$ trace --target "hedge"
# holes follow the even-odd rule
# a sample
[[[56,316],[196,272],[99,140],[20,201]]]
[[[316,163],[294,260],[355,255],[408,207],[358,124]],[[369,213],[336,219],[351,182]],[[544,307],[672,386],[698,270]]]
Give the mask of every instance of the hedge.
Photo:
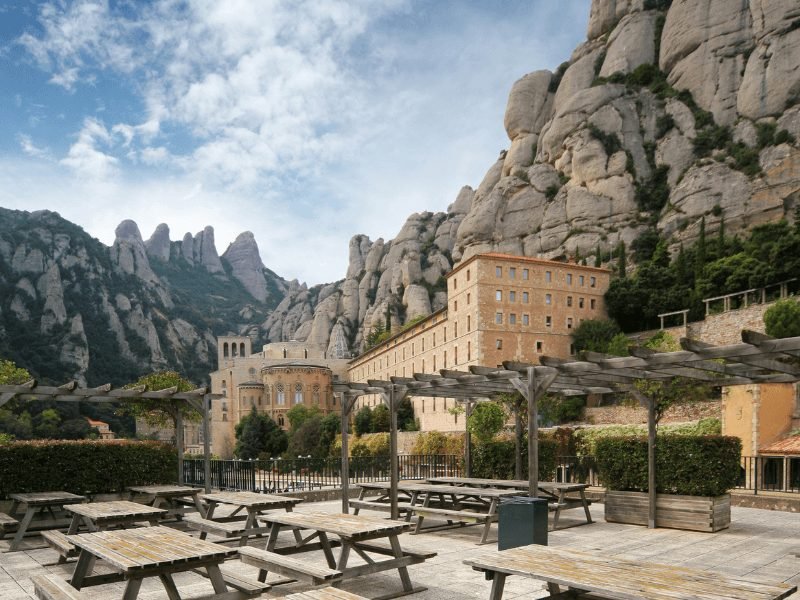
[[[656,448],[656,488],[658,493],[698,496],[715,496],[724,494],[736,485],[740,473],[741,439],[730,436],[680,436],[667,435],[658,437]],[[646,437],[610,437],[596,440],[596,461],[600,480],[609,490],[632,491],[648,491],[648,445]]]
[[[0,498],[7,498],[9,493],[36,492],[58,490],[81,494],[124,492],[127,486],[170,483],[177,481],[177,452],[174,447],[160,442],[123,440],[105,441],[86,440],[66,441],[39,440],[35,441],[19,441],[0,445]]]
[[[513,439],[499,439],[473,446],[471,470],[471,477],[486,478],[513,479],[515,474],[515,443]],[[551,481],[555,480],[557,441],[553,439],[540,438],[538,455],[539,461],[539,481]],[[528,478],[528,464],[527,439],[522,442],[522,462],[523,478]]]

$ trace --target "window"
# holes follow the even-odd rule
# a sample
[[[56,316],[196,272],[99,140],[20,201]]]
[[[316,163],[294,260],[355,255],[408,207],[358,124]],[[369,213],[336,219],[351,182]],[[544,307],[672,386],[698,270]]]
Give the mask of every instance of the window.
[[[572,274],[568,273],[566,276],[566,281],[568,285],[571,285],[572,283]]]
[[[512,267],[510,267],[509,270],[509,275],[510,279],[515,279],[516,277],[516,268]]]
[[[500,290],[496,290],[495,297],[496,301],[502,301],[502,291]]]
[[[516,315],[515,313],[511,313],[509,316],[509,324],[513,325],[516,324]]]
[[[436,345],[436,334],[437,333],[433,332],[432,337],[432,344],[434,348]]]
[[[469,314],[467,317],[466,325],[468,334],[471,330],[471,318]]]
[[[579,277],[579,284],[580,286],[584,286],[584,277],[585,276],[581,275]]]
[[[592,287],[592,288],[596,287],[596,277],[592,276],[590,278],[590,287]]]
[[[471,270],[467,269],[466,274],[466,280],[469,281],[470,281],[470,271]]]
[[[514,291],[510,291],[509,294],[509,302],[516,302],[516,292]]]
[[[575,348],[574,344],[570,344],[569,352],[571,356],[575,354]]]
[[[529,315],[527,314],[523,314],[522,317],[522,323],[524,326],[528,326],[529,324]]]
[[[550,271],[546,271],[545,274],[545,280],[546,282],[550,282],[552,279],[552,272]]]
[[[315,405],[319,405],[320,403],[320,385],[318,384],[314,384],[312,388],[312,400]]]
[[[458,337],[458,323],[456,320],[453,325],[453,335],[454,337]]]
[[[284,384],[280,383],[276,385],[277,401],[277,405],[285,405],[285,391]]]
[[[412,341],[411,348],[411,353],[412,357],[415,356],[415,345]]]
[[[453,307],[454,312],[457,311],[458,307],[458,302],[456,301],[458,300],[454,301],[454,309]]]
[[[443,353],[443,368],[447,368],[447,352],[446,349]]]
[[[436,371],[436,356],[434,353],[433,360],[433,364],[432,369],[435,373]]]
[[[536,351],[537,353],[541,353],[543,350],[543,342],[541,341],[536,341]]]
[[[573,318],[569,317],[568,316],[566,323],[567,329],[571,329],[573,325]]]
[[[503,313],[499,312],[497,312],[495,316],[495,323],[498,324],[502,324],[503,322]]]
[[[454,347],[453,353],[454,361],[454,365],[458,365],[458,356],[457,352],[458,348],[456,347]]]
[[[470,293],[467,293],[466,298],[466,302],[468,306],[470,303],[471,296]]]
[[[596,301],[595,299],[590,299],[590,307],[593,311],[595,309],[595,305]]]
[[[455,276],[453,279],[453,288],[456,289],[457,289],[457,279]]]
[[[552,295],[550,294],[546,294],[545,297],[545,304],[547,305],[551,305],[552,303]]]
[[[522,279],[524,280],[528,280],[529,278],[529,269],[523,269],[522,274]]]
[[[585,308],[584,307],[584,298],[580,297],[578,301],[578,307],[581,309]]]
[[[552,325],[552,317],[548,315],[548,316],[545,317],[545,323],[546,327],[551,327]]]
[[[470,361],[471,359],[471,344],[468,340],[467,345],[467,361]]]
[[[497,278],[501,278],[502,276],[502,267],[496,265],[495,272]]]
[[[227,403],[225,402],[222,403],[222,409],[221,407],[222,412],[226,412],[228,410],[227,407]]]
[[[571,296],[567,296],[566,302],[566,306],[570,308],[573,304],[573,297]]]
[[[496,349],[502,349],[503,346],[502,339],[496,339]]]
[[[424,337],[422,337],[421,340],[421,351],[424,352],[425,350],[425,344]]]
[[[447,326],[443,327],[443,340],[446,344],[447,341]]]
[[[522,295],[522,302],[527,304],[528,302],[529,304],[529,293],[527,292],[523,292]]]

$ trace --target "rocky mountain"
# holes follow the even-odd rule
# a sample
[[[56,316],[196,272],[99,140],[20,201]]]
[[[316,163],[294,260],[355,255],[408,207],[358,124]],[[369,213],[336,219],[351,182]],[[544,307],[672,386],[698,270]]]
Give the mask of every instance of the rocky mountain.
[[[262,326],[263,335],[271,340],[302,339],[322,350],[341,348],[343,339],[357,353],[370,329],[383,322],[388,309],[394,327],[445,305],[443,275],[458,261],[479,252],[494,251],[551,258],[593,257],[599,251],[605,262],[621,241],[629,245],[644,232],[655,229],[674,249],[697,238],[702,217],[710,234],[723,224],[729,234],[793,215],[800,193],[800,4],[794,0],[592,0],[587,38],[555,72],[544,70],[526,74],[512,86],[503,122],[511,144],[490,168],[476,190],[465,186],[446,213],[412,215],[392,241],[356,236],[350,241],[350,263],[344,280],[315,291],[291,290]]]
[[[207,380],[209,372],[216,368],[216,336],[233,331],[258,333],[259,325],[297,283],[288,283],[263,266],[252,233],[242,233],[221,257],[217,252],[211,226],[193,236],[187,233],[181,241],[170,241],[168,226],[161,224],[145,243],[135,222],[123,221],[116,230],[116,238],[110,249],[55,213],[47,211],[30,213],[0,209],[0,353],[28,369],[34,376],[60,383],[72,378],[89,385],[127,383],[148,372],[169,367],[179,371],[198,384]]]
[[[446,305],[445,275],[460,260],[480,252],[495,251],[551,258],[609,258],[622,241],[628,246],[644,233],[665,238],[673,250],[696,239],[704,222],[707,235],[723,226],[729,235],[781,218],[793,219],[800,192],[800,8],[797,0],[593,0],[586,39],[555,72],[544,70],[526,74],[511,87],[503,124],[510,142],[476,188],[465,186],[445,212],[412,214],[392,241],[357,235],[350,240],[348,269],[342,281],[314,287],[281,279],[262,264],[254,237],[246,231],[219,257],[212,228],[173,242],[164,224],[144,243],[135,222],[123,222],[110,249],[53,213],[0,212],[0,352],[32,370],[55,379],[73,376],[94,383],[129,380],[144,371],[169,365],[202,382],[214,365],[215,335],[232,332],[251,335],[255,343],[299,339],[335,358],[359,353],[369,332],[389,319],[394,328]]]

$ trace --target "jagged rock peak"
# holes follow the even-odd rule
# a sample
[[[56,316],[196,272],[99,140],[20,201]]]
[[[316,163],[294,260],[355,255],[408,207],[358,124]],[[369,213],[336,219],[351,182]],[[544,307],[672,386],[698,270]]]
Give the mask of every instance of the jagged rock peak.
[[[118,269],[125,273],[133,275],[148,283],[156,282],[157,278],[150,266],[147,256],[146,249],[137,224],[131,220],[123,220],[115,230],[116,239],[111,249],[111,256]]]
[[[267,297],[266,280],[264,274],[264,266],[261,260],[258,246],[252,232],[246,231],[237,236],[235,241],[229,245],[223,256],[231,266],[233,276],[240,281],[247,291],[256,299],[262,302],[266,301]]]
[[[156,228],[153,234],[145,243],[148,256],[152,258],[156,258],[165,262],[169,261],[170,257],[170,245],[169,228],[167,224],[161,223]]]
[[[117,240],[124,240],[137,241],[142,243],[142,239],[140,231],[136,222],[132,220],[123,220],[117,227],[115,231],[115,236]]]
[[[223,267],[216,249],[214,235],[214,229],[210,226],[206,226],[203,231],[197,234],[194,239],[194,251],[195,261],[199,263],[212,273],[224,273]]]
[[[610,31],[627,13],[643,10],[644,0],[593,0],[591,5],[587,36],[591,40],[597,38]]]

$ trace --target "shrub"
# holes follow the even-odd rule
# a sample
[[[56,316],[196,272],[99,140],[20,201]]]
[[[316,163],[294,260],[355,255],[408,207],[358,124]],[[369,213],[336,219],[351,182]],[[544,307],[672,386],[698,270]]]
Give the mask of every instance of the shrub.
[[[605,132],[595,125],[591,124],[589,127],[589,131],[592,137],[600,141],[603,146],[606,153],[609,157],[618,151],[622,149],[622,145],[618,136],[614,133],[607,133]]]
[[[575,453],[579,456],[595,455],[597,451],[597,441],[609,437],[632,436],[642,436],[647,434],[647,429],[645,425],[610,425],[610,426],[576,429],[572,435],[575,442]],[[659,435],[721,435],[721,423],[719,419],[713,418],[707,418],[694,423],[668,424],[660,425],[658,429]]]
[[[515,444],[513,439],[501,439],[476,445],[473,449],[471,466],[473,477],[486,478],[513,479],[515,472]],[[555,479],[557,441],[553,439],[547,438],[539,438],[539,481],[551,481]],[[527,437],[522,442],[522,478],[528,478]]]
[[[777,302],[766,311],[764,315],[765,330],[768,335],[779,338],[800,336],[800,305],[795,299],[785,299]]]
[[[695,155],[699,158],[709,156],[714,149],[722,149],[732,143],[732,135],[730,129],[722,126],[714,125],[713,120],[711,125],[702,125],[697,124],[698,132],[693,142]]]
[[[174,447],[160,442],[119,440],[111,441],[79,440],[75,441],[41,441],[11,442],[0,446],[0,497],[5,497],[10,493],[39,492],[57,489],[79,494],[90,494],[124,492],[128,486],[171,483],[177,481],[177,453]]]
[[[666,133],[674,127],[674,120],[672,116],[668,114],[663,115],[658,117],[656,123],[656,138],[659,139],[663,137]]]
[[[725,493],[735,486],[739,477],[741,450],[741,439],[730,436],[669,436],[659,436],[656,449],[656,487],[658,493],[698,496],[717,496]],[[647,453],[649,448],[645,437],[609,437],[597,441],[596,461],[600,480],[609,490],[648,491]]]
[[[453,434],[447,434],[437,431],[429,431],[417,435],[411,454],[420,455],[452,455],[463,456],[464,452],[464,435],[459,433]]]
[[[560,186],[554,184],[547,187],[544,193],[547,200],[550,201],[554,200],[560,189]]]

